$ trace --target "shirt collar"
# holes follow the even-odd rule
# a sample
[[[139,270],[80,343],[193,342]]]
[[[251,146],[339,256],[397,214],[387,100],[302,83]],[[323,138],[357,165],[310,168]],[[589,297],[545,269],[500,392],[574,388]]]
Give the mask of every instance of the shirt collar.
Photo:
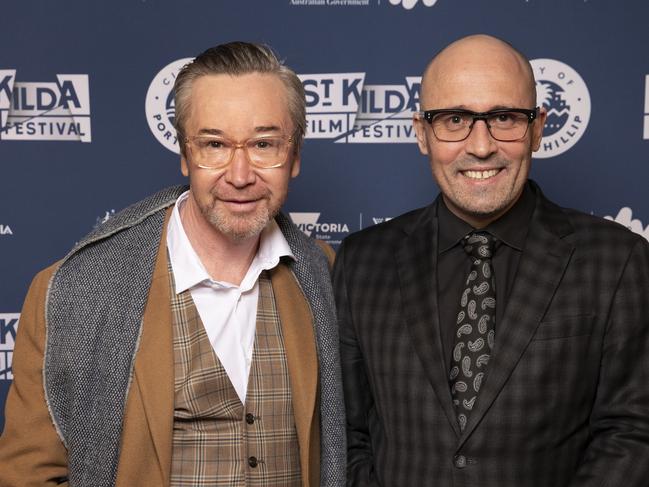
[[[536,204],[533,192],[528,184],[526,184],[520,197],[511,209],[498,219],[488,225],[483,230],[488,232],[507,245],[519,251],[523,249],[529,226]],[[438,253],[443,253],[457,244],[462,238],[475,229],[469,224],[455,215],[449,210],[440,194],[436,201],[439,233],[438,242]]]
[[[488,225],[484,230],[489,232],[499,240],[509,246],[517,250],[522,251],[536,204],[536,199],[529,185],[530,184],[526,184],[520,197],[511,209],[500,218]]]
[[[473,230],[472,226],[458,217],[449,210],[444,201],[441,192],[436,201],[436,206],[438,221],[438,253],[440,254],[445,252],[456,245],[462,238]]]
[[[185,191],[176,201],[167,228],[167,247],[174,278],[176,295],[197,285],[205,282],[217,287],[238,287],[242,293],[254,287],[261,271],[274,268],[283,256],[295,259],[285,238],[275,220],[271,219],[261,233],[259,247],[244,278],[239,286],[230,283],[213,281],[191,245],[183,227],[180,215],[180,209],[189,195],[189,191]]]

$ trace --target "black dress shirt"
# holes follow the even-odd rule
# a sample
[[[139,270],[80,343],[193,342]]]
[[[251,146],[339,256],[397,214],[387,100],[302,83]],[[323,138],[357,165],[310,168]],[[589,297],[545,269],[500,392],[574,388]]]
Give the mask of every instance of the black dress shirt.
[[[448,209],[440,195],[437,199],[438,235],[437,276],[439,315],[442,342],[445,353],[445,363],[450,364],[451,351],[454,345],[454,335],[457,328],[456,319],[459,308],[459,300],[472,262],[460,243],[464,236],[475,230],[471,225],[456,216]],[[535,206],[535,198],[527,183],[520,198],[507,213],[481,230],[487,231],[497,238],[499,242],[492,260],[496,283],[496,342],[498,339],[498,324],[502,319],[514,280],[518,264],[525,242],[529,225]]]

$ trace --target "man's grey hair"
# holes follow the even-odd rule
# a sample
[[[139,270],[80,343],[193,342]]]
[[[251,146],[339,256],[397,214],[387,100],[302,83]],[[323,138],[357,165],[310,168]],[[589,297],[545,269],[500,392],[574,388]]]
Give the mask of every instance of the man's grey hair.
[[[285,86],[289,113],[293,124],[294,147],[297,153],[302,143],[306,127],[306,112],[304,88],[296,73],[281,62],[269,46],[264,45],[238,41],[219,45],[208,49],[199,55],[191,62],[183,67],[177,76],[174,85],[175,107],[175,126],[182,155],[185,156],[185,126],[190,108],[190,98],[193,81],[202,76],[223,74],[237,76],[254,73],[271,74],[277,76]]]

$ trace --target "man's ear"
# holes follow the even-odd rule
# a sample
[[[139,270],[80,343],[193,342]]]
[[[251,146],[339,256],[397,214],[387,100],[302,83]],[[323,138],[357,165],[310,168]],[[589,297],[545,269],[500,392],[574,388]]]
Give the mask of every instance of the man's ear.
[[[546,119],[547,117],[547,111],[545,107],[541,106],[539,110],[536,118],[532,125],[532,129],[531,142],[532,151],[537,151],[540,147],[541,142]]]
[[[301,154],[298,150],[293,158],[291,165],[291,169],[290,174],[291,178],[294,178],[298,176],[300,172],[301,160]]]
[[[189,173],[188,166],[185,156],[181,155],[181,174],[182,172],[183,176],[188,177]]]
[[[426,128],[424,124],[426,123],[417,113],[413,117],[413,124],[415,132],[418,145],[421,153],[428,156],[428,147],[426,137]]]

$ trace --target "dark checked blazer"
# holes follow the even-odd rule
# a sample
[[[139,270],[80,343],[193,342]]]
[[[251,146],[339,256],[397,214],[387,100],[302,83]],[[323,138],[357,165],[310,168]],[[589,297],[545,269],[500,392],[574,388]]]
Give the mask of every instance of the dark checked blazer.
[[[443,360],[438,307],[457,303],[439,303],[436,271],[437,221],[433,205],[352,235],[344,241],[337,256],[335,273],[348,430],[348,486],[423,487],[648,487],[649,479],[649,242],[618,224],[559,207],[547,200],[534,183],[536,207],[503,319],[496,326],[496,342],[487,376],[464,434],[460,434],[447,381],[448,365]]]

